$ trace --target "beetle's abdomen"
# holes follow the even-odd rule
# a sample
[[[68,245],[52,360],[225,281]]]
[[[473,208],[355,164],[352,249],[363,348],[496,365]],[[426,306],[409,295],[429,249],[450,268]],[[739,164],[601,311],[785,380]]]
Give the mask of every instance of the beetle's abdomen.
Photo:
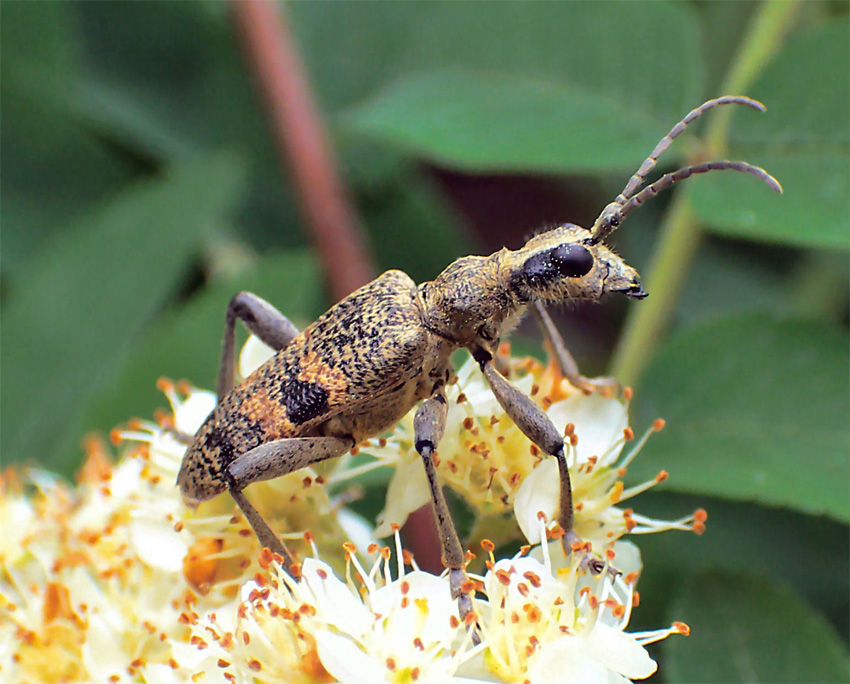
[[[225,490],[224,471],[233,460],[258,445],[278,439],[324,435],[349,436],[358,442],[388,428],[415,404],[418,385],[432,363],[445,360],[435,358],[433,337],[422,325],[413,281],[401,271],[389,271],[338,303],[294,339],[286,348],[267,362],[225,396],[196,435],[184,458],[177,481],[186,500],[200,502]]]

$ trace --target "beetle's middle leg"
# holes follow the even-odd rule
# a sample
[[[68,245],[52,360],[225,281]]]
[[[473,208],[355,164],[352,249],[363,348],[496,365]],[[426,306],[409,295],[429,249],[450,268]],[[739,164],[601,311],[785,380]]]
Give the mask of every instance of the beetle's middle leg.
[[[354,446],[354,439],[341,439],[334,437],[309,437],[282,439],[262,444],[247,452],[230,463],[227,469],[228,490],[246,517],[262,545],[283,557],[286,569],[290,568],[294,562],[292,555],[283,543],[244,495],[243,489],[254,482],[276,478],[324,460],[342,455]]]
[[[216,389],[219,400],[232,389],[234,382],[235,346],[235,322],[237,318],[241,319],[247,328],[269,346],[277,351],[286,347],[298,334],[298,329],[281,313],[272,305],[261,298],[249,292],[240,292],[233,297],[228,305],[219,374]]]
[[[415,414],[414,423],[415,447],[422,459],[429,485],[437,523],[443,561],[449,569],[450,588],[452,597],[458,600],[459,611],[462,621],[473,611],[471,584],[465,570],[465,556],[440,485],[437,479],[433,455],[445,429],[447,410],[447,402],[441,381],[434,388],[430,397],[421,403]]]

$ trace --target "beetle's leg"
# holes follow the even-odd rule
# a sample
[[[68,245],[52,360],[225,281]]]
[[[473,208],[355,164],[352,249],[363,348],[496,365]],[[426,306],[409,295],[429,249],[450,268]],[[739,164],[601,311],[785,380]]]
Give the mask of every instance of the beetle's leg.
[[[579,539],[573,529],[573,507],[571,482],[567,464],[563,438],[544,411],[532,400],[508,381],[495,368],[491,353],[479,347],[470,349],[498,402],[514,422],[529,439],[546,453],[556,457],[559,466],[560,488],[560,500],[557,521],[566,533],[562,539],[562,543],[567,554],[571,553],[571,544]]]
[[[273,306],[261,298],[249,292],[240,292],[233,297],[228,305],[220,368],[216,389],[219,400],[232,389],[234,382],[234,364],[235,322],[237,318],[241,319],[247,328],[269,346],[278,351],[286,347],[299,332],[295,326]]]
[[[177,441],[186,446],[188,446],[194,440],[194,435],[183,432],[174,427],[168,426],[163,427],[163,433],[172,435]]]
[[[580,374],[577,363],[567,348],[561,335],[541,301],[533,301],[533,307],[535,315],[546,340],[549,344],[554,358],[562,375],[568,380],[570,384],[584,392],[590,392],[599,387],[610,387],[615,389],[620,385],[612,378],[602,378],[590,379]]]
[[[253,528],[261,544],[283,557],[287,570],[295,561],[287,548],[243,494],[242,490],[253,482],[271,479],[281,476],[318,462],[341,455],[352,448],[354,444],[353,440],[346,440],[333,437],[313,437],[284,439],[265,443],[247,452],[233,461],[227,468],[227,477],[228,489]]]
[[[280,555],[283,559],[284,567],[289,571],[295,561],[288,549],[280,539],[271,529],[259,513],[248,500],[242,491],[234,488],[229,489],[231,495],[247,519],[258,538],[262,547],[267,548],[273,553]]]
[[[444,431],[447,412],[447,402],[443,388],[443,383],[439,382],[434,388],[430,397],[421,403],[416,412],[414,420],[415,447],[422,459],[431,492],[440,541],[443,560],[449,571],[450,588],[452,597],[458,600],[459,611],[462,621],[473,612],[472,596],[475,594],[465,570],[465,555],[460,542],[440,485],[437,479],[433,455]]]

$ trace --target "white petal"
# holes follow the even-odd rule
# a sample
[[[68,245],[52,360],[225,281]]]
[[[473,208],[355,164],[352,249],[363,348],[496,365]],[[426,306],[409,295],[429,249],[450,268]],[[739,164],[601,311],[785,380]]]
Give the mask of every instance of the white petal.
[[[355,544],[358,549],[366,549],[373,540],[374,528],[365,518],[347,507],[341,507],[337,512],[338,521],[342,528],[348,540]]]
[[[566,399],[553,405],[549,411],[549,416],[557,426],[564,426],[568,423],[573,423],[578,440],[577,451],[577,461],[580,465],[593,456],[602,457],[614,443],[621,439],[628,422],[626,405],[614,399],[606,398],[597,393],[586,396],[580,393],[575,393]],[[614,461],[622,449],[621,445],[600,461],[600,465],[608,465]]]
[[[183,433],[192,435],[196,432],[215,407],[216,403],[216,397],[214,393],[206,390],[194,390],[189,395],[179,406],[175,407],[175,426],[177,430]]]
[[[261,341],[259,338],[252,334],[248,338],[240,353],[239,360],[239,372],[242,377],[246,378],[258,368],[275,355],[276,351]]]
[[[640,572],[642,569],[642,561],[639,547],[630,541],[618,540],[614,545],[615,559],[614,564],[619,571],[626,575],[633,572]]]
[[[371,629],[373,618],[371,611],[364,605],[360,598],[354,595],[349,587],[336,577],[332,568],[325,563],[313,558],[306,558],[302,567],[303,581],[314,597],[317,617],[323,621],[336,627],[341,631],[360,639]]]
[[[543,512],[549,521],[553,520],[559,505],[560,491],[560,484],[557,461],[553,458],[547,458],[540,462],[534,470],[527,476],[518,489],[514,503],[514,511],[520,528],[530,544],[540,543],[540,527],[538,519],[538,512]]]
[[[586,639],[573,635],[567,635],[545,645],[530,663],[528,670],[529,678],[532,684],[609,684],[609,669],[588,652]]]
[[[400,457],[387,490],[385,508],[377,518],[377,527],[374,532],[374,538],[382,538],[392,534],[391,524],[403,525],[411,513],[431,501],[430,491],[421,461],[417,455],[410,458]]]
[[[373,592],[370,597],[370,606],[373,612],[385,616],[392,615],[386,638],[399,647],[395,649],[399,652],[408,650],[416,637],[421,638],[427,650],[434,644],[449,645],[460,629],[451,627],[451,616],[458,617],[457,603],[451,596],[450,586],[447,577],[437,576],[421,571],[413,571],[405,575],[403,580],[408,586],[407,594],[401,595],[401,581],[396,581]],[[401,607],[403,595],[408,599],[406,607]]]
[[[602,662],[611,670],[626,677],[636,679],[641,679],[651,676],[657,669],[657,664],[649,655],[645,648],[641,645],[630,635],[598,621],[587,639],[587,652]]]
[[[188,552],[188,546],[174,530],[172,525],[162,518],[162,521],[138,519],[131,522],[130,527],[131,542],[136,553],[142,561],[151,567],[171,573],[181,572],[183,560]]]
[[[382,664],[359,648],[354,642],[347,638],[327,631],[319,631],[314,634],[316,640],[319,659],[326,670],[342,684],[374,684],[385,681],[386,670]]]

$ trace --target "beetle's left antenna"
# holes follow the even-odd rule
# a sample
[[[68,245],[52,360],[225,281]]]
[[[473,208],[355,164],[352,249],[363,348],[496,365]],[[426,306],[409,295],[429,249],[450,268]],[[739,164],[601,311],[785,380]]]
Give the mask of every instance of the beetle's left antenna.
[[[671,145],[674,139],[685,130],[688,125],[707,111],[719,105],[736,104],[747,106],[760,112],[767,111],[762,103],[744,96],[724,96],[709,100],[691,111],[664,136],[630,179],[623,190],[612,203],[605,207],[592,228],[590,242],[595,243],[601,241],[622,223],[628,213],[648,199],[677,182],[693,175],[714,170],[734,170],[752,174],[764,181],[774,190],[781,193],[782,189],[778,181],[763,169],[744,162],[723,160],[703,163],[688,166],[667,174],[642,190],[633,197],[634,193],[643,185],[647,176],[655,167],[659,158]]]

